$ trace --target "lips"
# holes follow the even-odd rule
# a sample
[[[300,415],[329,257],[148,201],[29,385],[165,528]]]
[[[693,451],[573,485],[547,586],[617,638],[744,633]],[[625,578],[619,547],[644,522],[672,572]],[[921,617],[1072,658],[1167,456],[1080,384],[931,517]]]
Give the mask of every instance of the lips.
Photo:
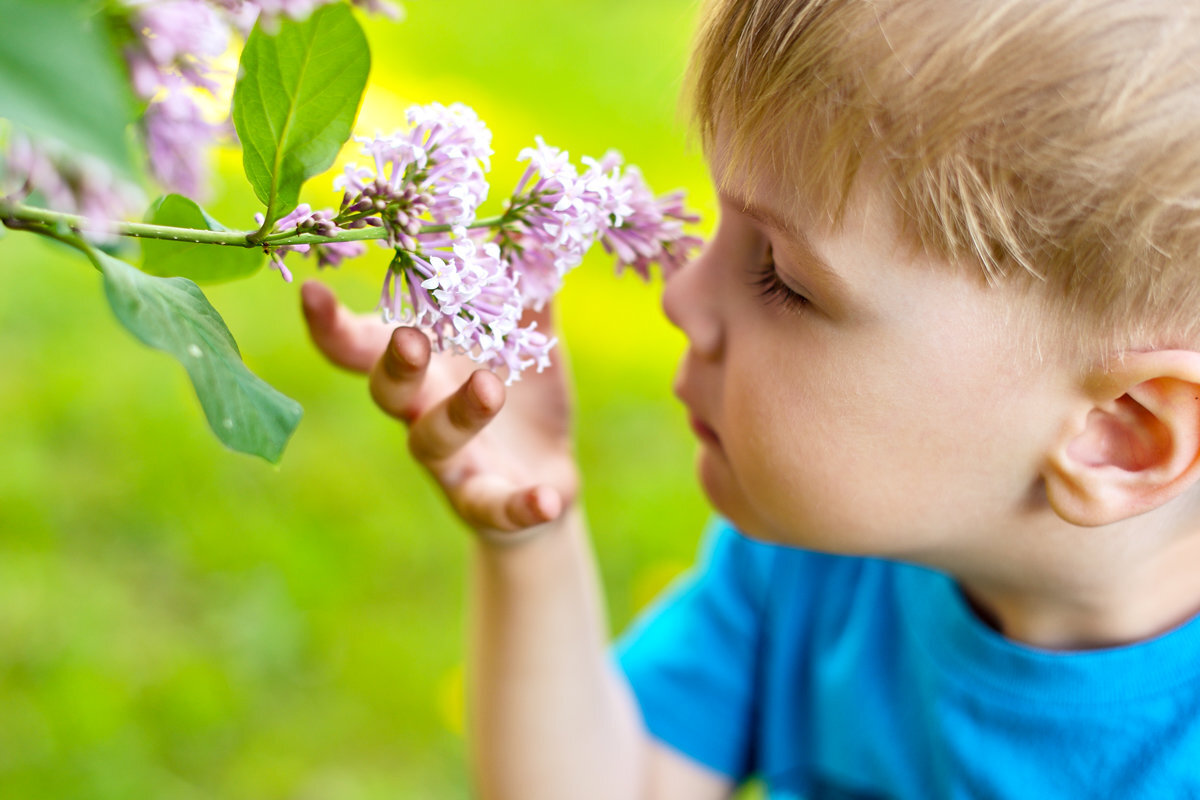
[[[707,396],[702,392],[697,393],[694,389],[696,385],[692,380],[694,365],[686,353],[676,374],[673,386],[673,392],[685,408],[688,414],[688,423],[695,436],[701,441],[715,447],[720,448],[720,438],[715,430],[695,409],[700,405],[695,398]]]
[[[694,404],[689,400],[689,395],[682,380],[678,380],[674,388],[677,397],[685,407],[688,413],[688,420],[689,426],[693,432],[701,441],[714,446],[720,446],[720,438],[716,432],[694,409]]]
[[[720,446],[720,440],[715,431],[693,413],[689,413],[689,424],[693,432],[701,441],[716,446]]]

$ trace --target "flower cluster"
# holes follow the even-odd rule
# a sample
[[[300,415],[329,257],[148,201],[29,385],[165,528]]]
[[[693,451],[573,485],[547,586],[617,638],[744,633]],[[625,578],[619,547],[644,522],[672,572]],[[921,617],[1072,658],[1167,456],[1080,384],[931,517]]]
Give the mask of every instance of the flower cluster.
[[[343,174],[335,179],[334,187],[343,190],[342,214],[358,222],[385,227],[388,245],[414,251],[422,246],[447,246],[450,242],[449,230],[473,224],[478,206],[486,199],[489,187],[484,174],[490,169],[491,133],[471,108],[457,103],[448,107],[435,103],[411,108],[406,113],[409,128],[389,136],[357,139],[373,162],[373,168],[348,163]],[[426,231],[427,226],[447,226],[446,230]]]
[[[117,217],[134,216],[145,204],[145,199],[140,189],[119,177],[103,160],[72,151],[53,143],[35,141],[22,133],[11,131],[0,172],[0,195],[7,195],[10,200],[20,199],[36,192],[47,207],[86,218],[86,236],[95,241],[107,241],[111,236],[112,220]]]
[[[702,239],[685,234],[684,225],[699,223],[699,216],[684,207],[684,192],[678,191],[656,198],[636,166],[628,166],[621,175],[619,155],[611,153],[605,158],[612,168],[613,195],[621,198],[621,214],[614,212],[610,222],[600,234],[600,241],[606,252],[615,255],[618,269],[631,268],[645,280],[649,280],[651,266],[657,263],[666,277],[686,263],[692,251],[702,245]]]
[[[296,20],[304,20],[319,8],[337,0],[212,0],[212,2],[227,11],[243,33],[247,32],[257,19],[261,19],[265,25],[271,26],[281,17],[286,17]],[[403,16],[401,8],[386,0],[351,0],[352,4],[363,8],[371,13],[379,13],[395,20],[400,20]]]
[[[698,221],[698,217],[683,209],[681,192],[657,199],[635,166],[627,168],[622,175],[623,158],[613,150],[600,159],[582,158],[587,169],[580,173],[570,161],[567,153],[546,145],[539,136],[534,147],[522,151],[519,158],[530,162],[508,206],[516,224],[500,235],[517,271],[523,275],[527,294],[538,307],[559,291],[565,273],[577,266],[593,243],[599,239],[606,251],[617,256],[618,271],[630,266],[647,280],[651,264],[658,263],[666,276],[683,263],[701,240],[684,234],[684,223]]]
[[[141,123],[151,174],[165,189],[194,197],[202,195],[209,184],[206,152],[216,138],[229,132],[229,123],[215,123],[206,119],[198,99],[202,93],[215,94],[221,82],[213,62],[227,50],[234,29],[245,36],[258,18],[269,26],[282,16],[300,20],[332,0],[123,0],[128,11],[131,36],[123,51],[135,92],[147,107]],[[356,0],[356,4],[399,18],[399,9],[381,0]]]
[[[215,94],[229,76],[220,74],[213,64],[227,49],[235,30],[244,36],[260,17],[266,25],[284,15],[298,20],[334,0],[121,0],[122,16],[127,27],[123,54],[134,93],[146,106],[139,124],[151,175],[164,189],[196,198],[204,196],[210,180],[206,153],[217,138],[232,131],[228,121],[215,122],[207,118],[199,101],[203,94]],[[33,144],[24,139],[12,139],[5,157],[13,176],[30,183],[56,210],[82,213],[97,220],[133,216],[139,213],[126,202],[111,204],[106,211],[97,198],[116,190],[125,200],[133,196],[129,188],[113,189],[116,184],[100,165],[49,143]],[[399,18],[400,10],[384,0],[351,0],[366,9]],[[96,188],[102,184],[111,187],[102,191]]]
[[[385,280],[381,301],[386,320],[399,319],[424,328],[432,334],[436,350],[452,349],[492,368],[507,370],[508,383],[517,380],[524,369],[535,367],[540,372],[549,365],[549,353],[556,341],[537,329],[536,321],[522,327],[521,320],[524,306],[516,278],[502,258],[499,247],[493,243],[478,244],[469,237],[455,242],[451,250],[420,255],[399,249]],[[406,301],[399,285],[402,277],[409,295]]]
[[[545,368],[554,340],[533,325],[521,325],[523,310],[541,308],[560,289],[565,274],[579,265],[595,241],[616,257],[619,270],[629,266],[647,279],[655,262],[667,273],[678,267],[700,240],[684,234],[683,224],[697,219],[683,209],[681,193],[656,199],[636,168],[624,168],[620,155],[612,151],[601,160],[583,159],[584,170],[576,167],[566,153],[540,140],[519,154],[529,164],[500,216],[481,220],[477,211],[490,192],[486,177],[492,153],[490,131],[467,106],[432,104],[407,110],[408,128],[390,135],[358,140],[371,165],[347,164],[333,185],[344,192],[339,210],[313,211],[305,204],[278,222],[266,242],[294,233],[314,232],[329,236],[339,230],[372,226],[385,229],[381,243],[396,252],[385,278],[380,305],[386,319],[418,325],[430,332],[438,349],[452,349],[490,367],[506,369],[510,383],[527,367]],[[290,280],[280,254],[291,249],[316,254],[322,265],[332,265],[354,253],[326,248],[360,244],[342,242],[325,245],[283,245],[272,252],[273,264]]]
[[[332,241],[310,244],[281,245],[269,249],[272,268],[277,269],[286,282],[291,282],[294,278],[282,259],[285,253],[294,251],[317,258],[319,267],[337,267],[346,259],[358,257],[366,252],[365,243],[358,241]],[[312,210],[310,204],[304,203],[272,225],[272,230],[290,235],[309,233],[330,237],[351,227],[360,227],[352,222],[344,228],[337,225],[332,209]],[[260,227],[266,218],[260,213],[255,213],[255,221]]]
[[[204,0],[126,0],[130,11],[130,24],[136,34],[123,50],[135,93],[147,106],[141,122],[150,171],[157,181],[168,190],[194,196],[201,195],[208,184],[207,148],[224,127],[206,120],[197,99],[197,90],[212,93],[218,89],[211,62],[224,52],[230,40],[229,24]]]

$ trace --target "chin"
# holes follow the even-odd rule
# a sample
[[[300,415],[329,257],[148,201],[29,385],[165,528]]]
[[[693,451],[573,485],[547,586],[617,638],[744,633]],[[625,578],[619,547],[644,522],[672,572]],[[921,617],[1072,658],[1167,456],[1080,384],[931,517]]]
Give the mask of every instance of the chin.
[[[711,453],[704,447],[700,452],[697,461],[697,473],[702,489],[715,511],[730,522],[740,532],[753,539],[774,544],[785,544],[781,538],[771,533],[754,511],[731,472],[727,462],[722,458]]]

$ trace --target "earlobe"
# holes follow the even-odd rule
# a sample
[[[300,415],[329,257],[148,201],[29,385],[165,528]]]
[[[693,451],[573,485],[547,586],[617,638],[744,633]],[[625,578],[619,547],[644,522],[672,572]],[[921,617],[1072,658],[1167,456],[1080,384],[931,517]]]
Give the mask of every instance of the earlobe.
[[[1088,384],[1088,397],[1049,453],[1043,474],[1048,502],[1061,518],[1076,525],[1095,526],[1110,524],[1158,508],[1194,485],[1200,476],[1200,352],[1176,350],[1129,353],[1119,362],[1092,376]]]

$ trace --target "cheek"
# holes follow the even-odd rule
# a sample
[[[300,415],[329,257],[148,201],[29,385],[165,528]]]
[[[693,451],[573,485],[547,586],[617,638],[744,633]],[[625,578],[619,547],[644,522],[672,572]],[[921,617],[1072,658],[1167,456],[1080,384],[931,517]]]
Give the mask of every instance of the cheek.
[[[733,426],[725,450],[746,506],[752,510],[765,538],[848,552],[900,552],[896,548],[927,545],[955,526],[979,527],[1026,496],[1037,466],[1022,429],[1029,404],[1024,398],[1030,393],[1029,376],[1018,375],[1001,348],[967,340],[950,347],[945,342],[892,340],[890,347],[873,342],[858,349],[848,338],[843,350],[810,348],[753,376],[739,370],[730,384],[725,411]]]
[[[852,384],[827,372],[818,359],[797,360],[789,366],[778,362],[777,368],[758,376],[738,375],[731,383],[724,412],[732,430],[724,449],[748,505],[754,509],[765,526],[778,530],[808,523],[836,512],[844,505],[838,496],[870,481],[869,471],[862,468],[861,453],[872,445],[872,423],[863,422],[855,406],[864,399]]]

